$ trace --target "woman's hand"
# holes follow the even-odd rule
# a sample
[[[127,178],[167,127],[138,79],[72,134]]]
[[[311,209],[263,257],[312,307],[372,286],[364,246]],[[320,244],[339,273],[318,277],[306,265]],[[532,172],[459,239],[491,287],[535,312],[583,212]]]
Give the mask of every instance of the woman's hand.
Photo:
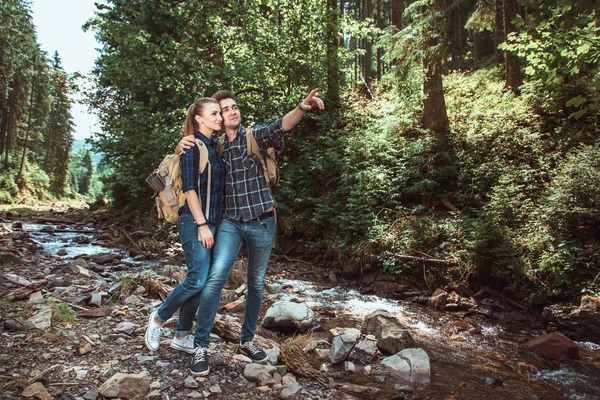
[[[200,242],[201,240],[203,247],[204,247],[208,250],[209,250],[213,247],[214,243],[214,238],[212,232],[208,226],[206,225],[198,227],[198,237]]]
[[[184,136],[180,141],[176,147],[175,150],[175,154],[181,155],[185,153],[185,151],[192,147],[196,145],[196,140],[194,136],[192,135],[188,135],[190,136]]]

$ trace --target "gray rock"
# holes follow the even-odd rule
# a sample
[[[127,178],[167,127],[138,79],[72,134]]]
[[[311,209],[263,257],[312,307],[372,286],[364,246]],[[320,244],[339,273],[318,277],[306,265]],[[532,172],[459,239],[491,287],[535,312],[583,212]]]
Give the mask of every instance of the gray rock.
[[[279,348],[275,347],[275,348],[265,350],[266,353],[268,357],[268,362],[272,365],[276,365],[279,359],[281,351]]]
[[[60,249],[59,251],[58,249],[57,255],[60,256],[66,256],[68,253],[66,249]],[[96,391],[96,395],[97,397],[97,393]],[[95,398],[93,399],[95,400]],[[84,397],[85,399],[85,396]]]
[[[383,359],[381,363],[389,368],[392,374],[409,382],[421,383],[426,384],[430,383],[430,364],[429,357],[423,349],[412,348],[410,349],[405,349],[392,356]]]
[[[262,326],[268,329],[287,328],[292,328],[304,332],[314,325],[315,319],[315,315],[311,308],[304,303],[297,303],[289,301],[280,301],[273,304],[267,311],[262,322]]]
[[[188,376],[185,381],[184,383],[184,387],[187,388],[194,389],[198,388],[199,385],[197,381],[192,376]]]
[[[132,294],[125,299],[125,304],[134,306],[140,303],[140,299],[135,295]]]
[[[52,317],[52,309],[49,307],[41,310],[34,316],[27,321],[27,323],[31,324],[34,329],[43,330],[51,327]]]
[[[378,347],[394,355],[399,351],[405,348],[413,348],[417,344],[410,334],[407,327],[402,324],[396,316],[389,312],[381,310],[377,310],[367,316],[363,322],[361,329],[362,334],[373,334],[377,339],[378,343]]]
[[[377,353],[377,339],[372,335],[367,335],[367,337],[357,343],[352,350],[349,356],[349,359],[363,364],[368,364],[376,357]]]
[[[271,375],[277,371],[276,367],[269,365],[265,365],[254,363],[250,363],[252,364],[247,364],[244,370],[244,377],[252,382],[256,382],[262,385],[264,385],[260,382],[267,381],[270,379],[273,380]],[[275,383],[273,381],[271,384]]]
[[[101,307],[102,303],[102,293],[104,292],[100,292],[98,293],[94,293],[92,294],[90,299],[88,302],[89,305],[93,305],[97,307]]]
[[[360,330],[353,328],[347,328],[339,330],[339,334],[334,337],[332,341],[332,345],[329,352],[329,356],[332,364],[334,364],[343,361],[347,358],[359,337],[360,335]]]
[[[86,400],[96,400],[98,397],[98,393],[96,388],[93,388],[91,389],[83,395],[83,398]]]
[[[296,378],[293,374],[289,373],[287,374],[285,374],[282,379],[282,384],[285,385],[297,384],[297,382]]]
[[[298,400],[302,398],[302,386],[293,383],[288,385],[284,385],[281,391],[280,396],[281,399],[290,400]]]
[[[116,326],[115,332],[119,333],[123,333],[129,336],[131,336],[137,328],[138,326],[130,322],[125,321],[120,323]]]

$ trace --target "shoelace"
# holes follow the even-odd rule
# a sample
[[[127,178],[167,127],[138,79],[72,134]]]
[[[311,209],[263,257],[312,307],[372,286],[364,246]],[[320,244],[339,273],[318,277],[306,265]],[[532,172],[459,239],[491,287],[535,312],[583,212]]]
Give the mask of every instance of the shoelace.
[[[163,328],[159,326],[156,326],[150,333],[150,340],[152,341],[156,341],[160,340],[161,335],[162,337]]]
[[[206,357],[208,349],[204,347],[197,347],[195,351],[193,358],[193,363],[197,363],[201,362],[206,361]]]
[[[256,346],[253,342],[254,341],[249,341],[242,345],[242,347],[243,347],[249,351],[253,355],[255,355],[261,351],[261,349]]]

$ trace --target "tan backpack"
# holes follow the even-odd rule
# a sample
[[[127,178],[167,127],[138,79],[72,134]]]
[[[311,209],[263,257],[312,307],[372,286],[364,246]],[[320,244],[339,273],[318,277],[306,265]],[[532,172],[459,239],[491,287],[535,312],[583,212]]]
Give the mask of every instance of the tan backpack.
[[[162,218],[171,223],[176,223],[179,218],[178,210],[185,204],[186,197],[183,191],[182,178],[181,156],[176,154],[168,154],[162,161],[158,167],[145,181],[155,190],[155,201],[159,218]],[[207,205],[205,219],[209,220],[210,200],[211,174],[210,163],[208,157],[208,149],[201,140],[196,140],[196,144],[199,150],[200,156],[199,169],[199,175],[202,174],[208,165]]]
[[[269,147],[266,152],[267,156],[266,163],[261,153],[257,142],[252,132],[252,128],[251,127],[246,130],[246,135],[248,154],[253,154],[257,156],[262,166],[265,179],[272,189],[274,187],[280,182],[280,177],[279,168],[275,156],[275,150],[273,147]],[[223,134],[219,139],[217,143],[217,152],[222,157],[224,148],[223,145],[226,134]]]

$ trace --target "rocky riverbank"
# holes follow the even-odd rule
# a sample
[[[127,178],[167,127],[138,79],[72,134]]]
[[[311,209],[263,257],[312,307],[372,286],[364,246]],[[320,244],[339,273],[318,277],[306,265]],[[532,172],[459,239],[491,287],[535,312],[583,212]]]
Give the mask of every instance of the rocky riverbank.
[[[498,293],[488,288],[475,293],[463,286],[447,286],[431,292],[392,278],[369,273],[349,279],[338,266],[321,269],[287,256],[273,257],[269,285],[256,341],[269,351],[269,365],[253,364],[235,351],[244,303],[243,258],[238,262],[228,290],[224,291],[210,349],[211,375],[206,378],[193,379],[186,370],[190,356],[170,349],[168,331],[158,352],[150,353],[142,343],[148,315],[185,275],[180,251],[174,246],[169,257],[157,261],[139,242],[140,233],[131,232],[103,217],[56,211],[50,214],[38,214],[27,217],[0,213],[0,241],[1,347],[0,391],[5,398],[50,398],[95,400],[105,398],[342,399],[366,398],[427,399],[520,399],[600,398],[600,348],[586,341],[596,340],[597,332],[588,331],[596,325],[599,312],[596,298],[586,297],[579,306],[549,306],[538,311],[525,306],[518,294],[509,288]],[[557,330],[584,342],[573,342]],[[116,247],[119,239],[129,248]],[[175,327],[175,317],[167,325]]]

